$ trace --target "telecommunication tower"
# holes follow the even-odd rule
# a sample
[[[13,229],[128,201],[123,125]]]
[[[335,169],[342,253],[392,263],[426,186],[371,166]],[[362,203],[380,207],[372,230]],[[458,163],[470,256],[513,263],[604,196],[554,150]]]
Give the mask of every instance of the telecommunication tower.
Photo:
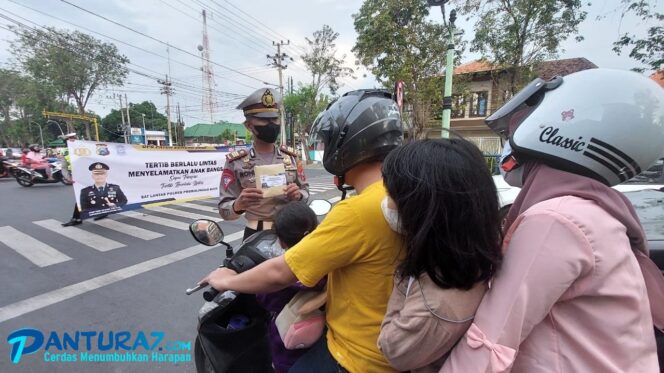
[[[201,53],[202,65],[201,69],[202,73],[202,84],[203,88],[202,103],[202,112],[208,112],[212,123],[214,123],[214,112],[217,105],[215,100],[213,91],[216,87],[214,80],[214,76],[212,67],[210,63],[210,54],[209,41],[207,29],[206,11],[202,9],[203,27],[203,38],[202,45],[198,45],[198,49]]]

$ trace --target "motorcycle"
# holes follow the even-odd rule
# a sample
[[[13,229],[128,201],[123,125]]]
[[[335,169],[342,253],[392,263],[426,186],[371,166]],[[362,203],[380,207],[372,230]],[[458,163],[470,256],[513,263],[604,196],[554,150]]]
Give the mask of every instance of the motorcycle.
[[[27,166],[21,165],[17,165],[14,172],[14,176],[19,184],[24,187],[30,187],[36,184],[43,184],[62,183],[66,185],[73,185],[72,181],[67,179],[63,176],[61,162],[54,162],[50,164],[52,168],[52,176],[53,180],[48,180],[47,176],[44,170],[34,170]]]
[[[4,168],[4,173],[0,174],[0,178],[5,177],[10,177],[15,178],[15,176],[17,172],[17,168],[20,164],[21,163],[17,160],[13,159],[4,159],[6,160],[2,160],[2,161]]]
[[[206,301],[199,311],[198,318],[198,333],[194,347],[194,359],[198,373],[273,372],[268,335],[268,324],[271,315],[261,307],[253,294],[244,294],[230,290],[222,293],[211,287],[203,292],[203,297]],[[220,267],[226,267],[240,273],[248,270],[269,259],[283,254],[276,235],[272,230],[260,231],[249,237],[235,251],[229,243],[223,241],[224,233],[216,222],[202,218],[191,223],[190,232],[198,242],[208,246],[223,245],[226,249],[226,256]],[[331,204],[323,200],[314,200],[310,205],[318,217],[324,215],[331,209]],[[186,290],[186,294],[190,295],[209,286],[206,284],[199,284],[194,287]]]

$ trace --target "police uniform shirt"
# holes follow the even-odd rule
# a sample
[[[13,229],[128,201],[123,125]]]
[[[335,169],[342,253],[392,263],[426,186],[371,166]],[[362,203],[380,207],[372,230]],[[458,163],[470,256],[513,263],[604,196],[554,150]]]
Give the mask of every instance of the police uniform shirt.
[[[82,189],[80,195],[80,200],[81,210],[110,208],[109,203],[115,204],[115,206],[123,206],[127,203],[127,199],[119,186],[114,184],[106,184],[100,188],[93,185]]]
[[[233,204],[244,188],[256,188],[254,167],[260,165],[278,164],[283,163],[286,171],[287,183],[294,183],[299,186],[302,197],[301,201],[307,202],[309,197],[308,185],[303,170],[297,167],[297,155],[292,148],[280,147],[275,146],[273,153],[263,154],[258,154],[253,148],[248,151],[244,150],[231,153],[227,157],[220,185],[220,201],[218,205],[220,214],[225,220],[234,220],[240,217],[233,209]],[[283,196],[264,198],[246,210],[245,216],[246,220],[265,220],[272,221],[275,212],[282,206],[290,201],[284,192]]]

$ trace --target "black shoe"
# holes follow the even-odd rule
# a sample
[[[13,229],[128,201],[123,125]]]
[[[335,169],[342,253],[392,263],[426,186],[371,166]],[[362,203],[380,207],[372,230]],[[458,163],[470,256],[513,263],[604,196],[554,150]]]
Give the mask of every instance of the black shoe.
[[[99,215],[101,216],[94,217],[93,220],[96,221],[104,219],[109,215]]]
[[[64,227],[74,226],[82,224],[82,220],[80,219],[71,219],[69,222],[65,223],[62,224],[63,228]]]

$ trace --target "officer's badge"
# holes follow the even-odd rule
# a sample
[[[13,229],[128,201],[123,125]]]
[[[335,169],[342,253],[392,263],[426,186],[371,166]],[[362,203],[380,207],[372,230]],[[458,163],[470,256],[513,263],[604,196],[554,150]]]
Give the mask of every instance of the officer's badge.
[[[235,176],[232,170],[228,169],[224,169],[223,173],[222,174],[222,183],[225,191],[228,190],[229,186],[235,181]]]
[[[110,152],[106,144],[96,144],[96,154],[100,155],[101,156],[105,156],[110,154]]]
[[[264,92],[264,93],[261,99],[261,103],[266,107],[275,107],[276,105],[276,101],[270,90],[269,89]]]
[[[83,147],[79,147],[74,150],[74,154],[80,157],[92,155],[89,149]]]

